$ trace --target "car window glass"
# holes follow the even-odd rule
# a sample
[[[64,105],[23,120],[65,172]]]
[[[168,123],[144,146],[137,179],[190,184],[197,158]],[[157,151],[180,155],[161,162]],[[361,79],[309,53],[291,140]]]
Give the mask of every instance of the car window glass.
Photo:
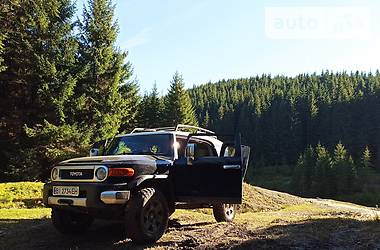
[[[194,157],[197,158],[207,156],[213,156],[215,155],[214,150],[213,150],[211,145],[205,142],[199,141],[194,141],[191,143],[195,143],[196,145],[195,149],[195,153]]]
[[[171,135],[167,134],[153,134],[149,135],[136,135],[130,136],[116,137],[112,142],[106,153],[108,155],[120,155],[127,154],[150,155],[154,154],[155,155],[172,156],[173,150],[171,146],[172,144]]]
[[[225,148],[224,155],[222,156],[227,157],[234,157],[235,155],[235,147],[233,146],[228,146]]]
[[[178,158],[181,158],[185,156],[185,150],[187,142],[188,141],[184,138],[177,137],[176,139],[177,143],[176,145],[178,154]]]

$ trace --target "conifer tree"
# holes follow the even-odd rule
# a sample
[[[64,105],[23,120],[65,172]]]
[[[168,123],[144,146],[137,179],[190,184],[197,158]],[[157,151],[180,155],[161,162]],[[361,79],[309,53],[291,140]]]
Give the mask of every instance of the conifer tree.
[[[330,187],[335,184],[333,183],[334,179],[331,172],[331,158],[329,152],[320,143],[316,146],[315,150],[316,158],[316,165],[315,176],[314,181],[316,185],[315,191],[317,195],[324,197],[330,194],[329,191],[329,187]]]
[[[349,156],[345,148],[342,143],[338,143],[334,151],[333,164],[333,168],[335,169],[336,177],[336,186],[337,184],[336,192],[343,194],[351,193],[354,188],[354,182],[357,176],[356,168],[351,156]]]
[[[366,146],[362,154],[362,156],[360,160],[360,164],[357,166],[361,166],[357,169],[358,181],[357,185],[358,189],[363,190],[365,183],[371,178],[372,174],[370,168],[373,166],[371,162],[371,153],[368,147],[369,146]],[[368,191],[366,190],[364,190],[364,191]]]
[[[165,107],[164,112],[165,121],[166,125],[171,126],[178,124],[194,125],[198,124],[192,104],[189,96],[185,88],[182,76],[177,71],[173,77],[168,93],[164,100]]]
[[[139,126],[144,127],[151,128],[158,127],[162,125],[162,121],[163,107],[162,99],[159,97],[156,85],[155,83],[152,90],[150,94],[145,94],[139,106],[139,116],[138,120]]]
[[[368,168],[372,166],[371,159],[371,153],[368,147],[369,146],[366,146],[363,152],[361,160],[362,160],[362,165],[364,168]]]
[[[304,166],[305,168],[304,172],[305,184],[305,190],[308,194],[311,190],[313,177],[315,172],[315,155],[314,150],[310,145],[306,150],[304,156]]]
[[[210,127],[209,126],[210,119],[208,111],[206,111],[205,115],[201,124],[202,124],[202,127],[206,128]]]
[[[1,8],[12,10],[3,12],[1,37],[7,37],[3,40],[3,66],[0,75],[0,104],[4,117],[2,122],[5,132],[2,139],[13,148],[0,146],[2,150],[15,150],[18,154],[6,153],[9,163],[7,173],[16,178],[34,179],[45,175],[51,164],[68,151],[76,152],[75,148],[65,148],[58,142],[64,135],[66,142],[85,142],[84,138],[77,140],[78,132],[74,124],[66,124],[70,111],[67,107],[75,87],[77,78],[75,70],[77,43],[72,34],[72,19],[75,9],[70,0],[59,0],[52,2],[44,0],[34,1],[7,1]],[[49,131],[56,136],[45,136]]]
[[[305,165],[304,156],[305,155],[301,154],[298,159],[294,169],[293,172],[291,184],[291,189],[294,190],[295,193],[300,194],[304,194],[305,190],[305,186],[304,171]],[[260,167],[263,167],[264,163],[260,163],[259,161]],[[259,160],[262,161],[262,159]]]
[[[316,162],[314,150],[310,145],[304,152],[305,153],[301,154],[297,162],[293,179],[293,188],[296,188],[296,192],[301,193],[299,194],[307,195],[311,193],[312,189],[312,182],[314,177],[315,169],[315,164]]]
[[[112,137],[119,129],[126,117],[133,116],[136,111],[135,105],[130,105],[136,98],[125,98],[132,93],[137,93],[135,83],[126,81],[130,78],[132,72],[130,63],[124,61],[128,55],[115,46],[118,31],[117,23],[114,20],[114,11],[115,7],[110,0],[89,0],[88,5],[84,10],[83,19],[80,26],[81,37],[80,57],[81,66],[84,70],[82,77],[78,82],[77,95],[75,104],[80,110],[74,119],[79,120],[83,126],[90,126],[93,131],[93,140]],[[126,123],[122,126],[128,127]]]

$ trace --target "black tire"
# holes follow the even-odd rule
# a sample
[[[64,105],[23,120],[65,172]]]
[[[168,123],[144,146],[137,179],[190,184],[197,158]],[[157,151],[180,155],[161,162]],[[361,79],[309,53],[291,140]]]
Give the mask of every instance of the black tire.
[[[167,229],[169,214],[167,201],[164,195],[159,191],[152,188],[144,188],[133,194],[131,200],[127,203],[125,212],[126,220],[126,233],[128,238],[137,243],[153,243],[160,239]]]
[[[232,222],[235,217],[236,211],[236,205],[234,204],[217,204],[213,205],[213,213],[214,217],[217,222]]]
[[[93,222],[93,217],[87,214],[81,213],[76,213],[60,209],[54,208],[53,207],[51,214],[51,216],[52,222],[55,228],[60,232],[66,234],[78,233],[86,231],[91,225]]]

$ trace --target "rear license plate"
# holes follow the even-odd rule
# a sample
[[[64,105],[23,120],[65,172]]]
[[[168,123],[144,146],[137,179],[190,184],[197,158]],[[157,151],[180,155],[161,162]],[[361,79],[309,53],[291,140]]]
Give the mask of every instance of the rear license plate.
[[[58,196],[79,196],[79,187],[77,186],[53,186],[53,195]]]

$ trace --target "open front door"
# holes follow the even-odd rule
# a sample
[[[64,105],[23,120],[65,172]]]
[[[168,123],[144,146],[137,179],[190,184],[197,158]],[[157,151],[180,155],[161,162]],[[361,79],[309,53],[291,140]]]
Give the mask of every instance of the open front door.
[[[207,156],[194,158],[190,163],[186,157],[175,161],[170,173],[174,186],[174,190],[177,201],[182,202],[207,203],[209,204],[218,203],[238,204],[242,202],[242,183],[245,175],[249,160],[250,148],[246,146],[242,146],[240,142],[240,136],[238,136],[233,144],[229,143],[223,145],[220,156]]]

